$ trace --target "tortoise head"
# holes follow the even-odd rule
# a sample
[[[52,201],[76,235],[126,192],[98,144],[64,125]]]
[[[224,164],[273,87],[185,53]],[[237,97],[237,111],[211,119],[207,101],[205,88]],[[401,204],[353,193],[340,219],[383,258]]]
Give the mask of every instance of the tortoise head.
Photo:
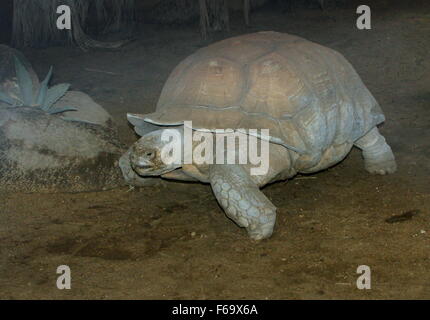
[[[148,133],[138,140],[132,147],[130,155],[130,160],[131,166],[135,172],[141,176],[158,176],[176,169],[182,166],[181,158],[182,142],[182,130],[178,129],[161,129]]]

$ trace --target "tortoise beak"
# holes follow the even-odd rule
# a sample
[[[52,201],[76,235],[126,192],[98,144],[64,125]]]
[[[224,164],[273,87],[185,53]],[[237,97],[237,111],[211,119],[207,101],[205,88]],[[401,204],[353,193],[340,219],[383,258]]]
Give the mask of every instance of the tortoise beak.
[[[131,154],[130,157],[130,162],[133,169],[138,171],[139,170],[143,170],[148,169],[153,167],[154,165],[152,162],[147,159],[143,157],[138,156],[134,154]]]
[[[147,169],[152,167],[152,165],[148,164],[144,164],[140,162],[140,163],[135,164],[135,167],[141,169]]]

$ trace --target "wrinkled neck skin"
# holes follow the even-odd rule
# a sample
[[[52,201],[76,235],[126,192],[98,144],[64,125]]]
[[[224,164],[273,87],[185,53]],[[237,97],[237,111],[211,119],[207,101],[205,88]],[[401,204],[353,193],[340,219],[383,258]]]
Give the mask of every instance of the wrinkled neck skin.
[[[184,127],[168,127],[155,131],[151,132],[142,137],[133,147],[130,157],[132,167],[136,173],[142,176],[162,176],[168,178],[180,177],[178,175],[187,175],[191,177],[195,180],[206,182],[210,168],[212,163],[216,163],[217,149],[224,160],[229,158],[228,153],[230,149],[235,149],[233,154],[234,164],[238,164],[242,163],[245,169],[251,174],[258,185],[263,185],[273,180],[279,180],[291,175],[290,169],[292,164],[290,160],[289,151],[283,146],[269,143],[266,150],[258,150],[258,156],[254,155],[253,159],[249,158],[247,163],[240,161],[240,155],[247,155],[247,151],[240,149],[238,144],[234,143],[229,146],[226,144],[218,149],[216,135],[211,133],[204,133],[211,137],[212,145],[207,147],[202,154],[202,143],[206,138],[195,137],[197,141],[195,141],[189,135],[189,131],[184,131]],[[207,153],[211,153],[213,162],[202,162],[202,156],[199,163],[195,158]],[[182,167],[181,173],[172,171]],[[255,168],[260,169],[261,173],[255,173]],[[268,156],[266,157],[261,156],[261,151]],[[201,134],[201,132],[193,131],[193,134]],[[189,148],[190,141],[193,147]],[[184,181],[184,176],[179,178]]]

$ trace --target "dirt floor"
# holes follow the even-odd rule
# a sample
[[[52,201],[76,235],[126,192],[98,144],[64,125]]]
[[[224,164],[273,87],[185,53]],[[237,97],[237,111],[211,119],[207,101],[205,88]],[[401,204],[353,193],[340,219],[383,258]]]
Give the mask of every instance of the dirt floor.
[[[244,28],[241,16],[233,17],[232,33],[215,35],[208,41],[201,41],[196,25],[187,27],[144,25],[136,41],[117,51],[97,51],[85,52],[68,48],[31,49],[23,50],[40,76],[45,74],[52,63],[55,67],[54,83],[70,82],[74,89],[86,92],[111,112],[120,126],[122,139],[130,145],[137,138],[126,122],[125,112],[153,112],[164,82],[175,65],[198,48],[228,36],[263,30],[274,30],[298,35],[338,50],[352,63],[385,112],[387,121],[380,129],[391,145],[398,161],[398,172],[388,176],[372,176],[365,171],[359,150],[354,150],[341,164],[312,176],[299,176],[292,180],[267,187],[264,192],[278,208],[278,219],[273,238],[257,243],[250,241],[245,231],[226,218],[207,185],[169,182],[160,187],[135,189],[124,187],[104,192],[69,194],[2,194],[0,204],[0,299],[78,299],[319,299],[369,299],[392,298],[397,299],[430,298],[430,62],[430,7],[406,5],[398,8],[372,7],[372,30],[358,30],[355,26],[356,17],[355,8],[321,11],[316,9],[283,14],[268,9],[252,14],[252,27]],[[72,290],[56,289],[56,270],[58,265],[69,265],[72,273]],[[356,286],[358,265],[368,265],[372,272],[372,290],[358,290]]]

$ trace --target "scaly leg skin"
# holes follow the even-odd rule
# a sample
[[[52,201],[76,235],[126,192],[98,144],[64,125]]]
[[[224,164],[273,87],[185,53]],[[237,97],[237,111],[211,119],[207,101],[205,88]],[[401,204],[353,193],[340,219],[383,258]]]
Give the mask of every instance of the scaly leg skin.
[[[136,186],[152,186],[156,185],[161,184],[161,179],[153,178],[147,178],[139,176],[132,168],[130,162],[130,155],[132,148],[130,148],[119,160],[119,166],[122,172],[124,178],[127,185]]]
[[[271,237],[276,219],[276,208],[264,194],[260,191],[258,186],[254,183],[246,170],[241,165],[234,165],[222,164],[220,165],[212,165],[210,169],[210,182],[214,193],[219,203],[225,211],[226,215],[240,226],[246,228],[250,237],[255,240],[259,240]]]
[[[386,142],[385,138],[381,135],[376,127],[355,142],[355,145],[362,150],[363,157],[365,162],[365,168],[369,173],[382,175],[396,172],[397,167],[394,155],[390,147]]]

